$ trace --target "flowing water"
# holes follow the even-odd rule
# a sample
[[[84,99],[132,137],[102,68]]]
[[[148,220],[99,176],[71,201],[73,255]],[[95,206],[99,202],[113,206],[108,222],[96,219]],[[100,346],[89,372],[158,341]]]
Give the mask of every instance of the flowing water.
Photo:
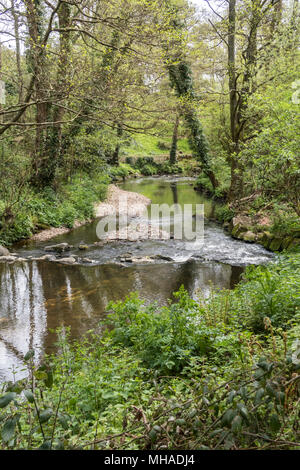
[[[182,204],[204,204],[205,220],[204,243],[199,247],[185,240],[151,240],[132,242],[121,241],[108,243],[101,246],[93,244],[98,241],[96,233],[97,221],[79,228],[48,242],[28,242],[15,248],[17,254],[29,260],[12,264],[0,264],[0,381],[25,375],[23,356],[31,348],[36,349],[35,359],[38,364],[44,354],[54,350],[55,333],[49,331],[61,326],[70,326],[72,338],[80,338],[87,330],[100,328],[108,301],[123,299],[130,291],[138,291],[146,302],[157,301],[163,305],[172,297],[172,293],[183,284],[194,298],[200,290],[207,297],[212,286],[216,288],[232,288],[239,280],[245,265],[266,263],[274,256],[260,246],[246,243],[232,239],[220,226],[208,219],[213,217],[216,206],[213,201],[194,191],[192,178],[180,178],[162,177],[131,180],[121,185],[122,189],[139,192],[150,198],[153,203]],[[37,257],[45,254],[45,245],[67,242],[74,247],[68,255],[78,256],[78,263],[74,265],[64,265],[48,261],[30,261],[29,257]],[[151,263],[121,263],[123,254],[139,257],[161,255],[163,259],[158,259]],[[82,242],[89,245],[89,249],[83,253],[77,247]],[[89,258],[92,263],[81,261],[85,257]]]

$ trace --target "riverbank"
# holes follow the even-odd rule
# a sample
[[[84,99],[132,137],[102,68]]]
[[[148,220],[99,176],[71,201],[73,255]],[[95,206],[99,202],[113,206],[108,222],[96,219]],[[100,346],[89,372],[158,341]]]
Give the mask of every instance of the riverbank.
[[[255,243],[261,245],[268,250],[273,252],[290,251],[296,250],[300,248],[300,219],[289,206],[282,204],[275,200],[267,202],[256,193],[230,203],[226,203],[225,191],[214,191],[205,178],[199,178],[194,187],[196,191],[206,194],[214,200],[219,202],[220,206],[216,211],[215,218],[233,238],[250,243]]]
[[[257,190],[246,196],[242,197],[238,197],[230,202],[228,202],[229,187],[229,180],[223,179],[218,174],[220,186],[215,189],[207,177],[202,174],[196,179],[194,187],[195,191],[205,194],[220,204],[215,213],[215,220],[222,224],[224,229],[234,238],[249,243],[256,243],[273,252],[290,251],[296,250],[300,248],[300,219],[298,214],[295,209],[295,204],[289,203],[280,195],[274,194],[271,196]]]
[[[225,224],[225,228],[227,228],[232,236],[237,239],[252,243],[259,243],[267,249],[274,252],[288,250],[288,251],[300,248],[300,227],[291,227],[284,229],[281,233],[274,230],[274,225],[269,214],[264,214],[258,213],[254,215],[250,214],[247,212],[241,212],[230,221],[231,222]]]
[[[94,204],[94,218],[98,218],[113,215],[120,215],[125,213],[130,217],[134,217],[140,215],[145,211],[145,207],[151,203],[150,199],[140,194],[122,190],[115,185],[109,185],[107,191],[107,196],[105,200]],[[84,225],[92,222],[93,219],[90,218],[82,221],[76,220],[72,228],[62,227],[52,227],[41,231],[32,236],[29,240],[36,241],[45,241],[53,239],[54,237],[68,233],[72,230]]]

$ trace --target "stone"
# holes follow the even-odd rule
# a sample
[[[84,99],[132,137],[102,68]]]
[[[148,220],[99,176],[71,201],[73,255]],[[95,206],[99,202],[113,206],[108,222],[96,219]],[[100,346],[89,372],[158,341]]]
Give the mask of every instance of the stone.
[[[245,231],[250,228],[252,224],[252,220],[249,216],[243,215],[237,215],[239,216],[235,216],[232,220],[232,223],[233,227],[237,226],[237,225],[244,229],[244,231]]]
[[[89,248],[89,246],[85,244],[81,244],[78,246],[79,250],[88,250]]]
[[[0,246],[0,256],[9,256],[10,254],[9,250],[1,245]]]
[[[261,241],[265,238],[265,234],[263,232],[259,232],[259,234],[258,232],[256,236],[257,240],[257,241]]]
[[[0,262],[9,262],[7,263],[13,262],[17,260],[17,258],[13,256],[0,256]]]
[[[272,251],[279,251],[281,247],[283,240],[280,238],[273,238],[270,243],[269,245],[269,249]]]
[[[93,263],[93,260],[92,260],[88,258],[83,258],[82,261],[86,263],[91,263],[89,264]]]
[[[62,264],[66,264],[71,265],[76,263],[76,259],[73,257],[69,257],[65,258],[57,259],[56,261]]]
[[[44,261],[52,261],[56,259],[54,255],[48,255],[50,254],[46,255],[45,255],[39,258],[39,260]]]
[[[152,259],[158,259],[166,261],[173,261],[173,259],[171,257],[164,255],[159,254],[154,256],[153,255]]]
[[[62,243],[54,245],[48,246],[47,246],[43,249],[46,251],[53,252],[62,253],[66,251],[70,251],[71,247],[68,243]]]
[[[284,250],[288,249],[289,245],[293,242],[293,237],[286,237],[282,240],[281,249]]]
[[[133,257],[131,261],[134,263],[152,263],[154,262],[153,258],[149,257],[150,256],[146,256],[144,257]]]
[[[248,231],[244,233],[243,233],[242,237],[244,241],[249,242],[255,242],[256,240],[256,234],[252,233],[254,232]]]
[[[240,239],[244,239],[243,237],[243,233],[251,230],[252,225],[252,221],[250,217],[245,215],[239,215],[235,217],[234,217],[230,223],[229,230],[231,231],[231,235],[235,238]]]

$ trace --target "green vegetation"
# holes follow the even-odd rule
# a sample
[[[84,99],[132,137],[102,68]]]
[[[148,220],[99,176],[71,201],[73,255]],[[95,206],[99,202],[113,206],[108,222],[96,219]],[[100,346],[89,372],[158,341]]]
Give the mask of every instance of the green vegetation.
[[[80,343],[71,343],[65,330],[59,333],[58,354],[46,358],[43,366],[34,368],[34,350],[25,356],[30,373],[29,378],[3,385],[0,400],[1,449],[17,449],[202,449],[296,449],[300,444],[299,421],[300,376],[299,351],[299,317],[300,253],[293,256],[282,256],[273,264],[249,270],[236,290],[213,292],[208,300],[193,301],[182,287],[175,295],[175,301],[163,309],[155,305],[145,306],[135,293],[124,301],[109,305],[108,329],[102,338],[91,331]]]
[[[74,226],[75,221],[83,221],[94,217],[94,203],[104,200],[108,183],[111,179],[105,174],[101,174],[90,176],[86,174],[75,174],[72,178],[72,182],[68,183],[64,182],[55,190],[49,186],[42,191],[36,191],[28,187],[21,191],[16,202],[8,199],[6,207],[2,202],[5,214],[0,223],[0,244],[9,245],[21,239],[30,237],[34,233],[39,230],[51,227],[57,227],[64,226],[70,228]],[[8,211],[12,212],[8,219]]]
[[[171,140],[163,139],[162,138],[144,134],[137,134],[130,143],[130,146],[124,146],[123,153],[126,156],[145,157],[149,156],[162,155],[168,155],[170,151],[171,145]],[[191,150],[187,138],[179,138],[177,142],[177,148],[178,152],[182,152],[184,154],[191,154]]]

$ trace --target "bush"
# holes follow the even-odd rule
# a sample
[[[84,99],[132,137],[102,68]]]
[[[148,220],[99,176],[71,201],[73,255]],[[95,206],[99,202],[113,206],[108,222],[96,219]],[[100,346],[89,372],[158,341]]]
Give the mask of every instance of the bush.
[[[183,171],[182,167],[177,164],[173,165],[170,164],[169,161],[166,161],[164,162],[158,166],[159,173],[164,174],[181,174]]]
[[[216,219],[220,221],[221,222],[230,222],[234,216],[234,211],[226,205],[222,205],[224,206],[220,206],[216,207],[215,212]]]
[[[214,189],[211,182],[210,182],[209,178],[204,175],[200,175],[197,179],[195,186],[197,190],[201,191],[210,195],[213,195],[214,191]]]
[[[262,266],[255,268],[248,268],[245,277],[245,282],[241,283],[231,295],[232,301],[231,307],[237,314],[241,321],[246,326],[256,332],[263,332],[266,328],[266,318],[270,319],[272,327],[281,327],[283,330],[289,328],[289,324],[295,317],[300,308],[300,294],[299,290],[300,280],[300,253],[291,255],[282,255],[273,263],[267,266]]]
[[[207,323],[201,307],[193,301],[183,287],[174,295],[177,301],[169,306],[161,309],[154,305],[147,307],[139,300],[137,294],[133,294],[126,298],[125,302],[112,303],[107,307],[113,311],[108,318],[108,323],[113,326],[113,330],[109,334],[114,344],[132,348],[134,352],[143,362],[147,367],[159,369],[161,373],[179,372],[184,366],[188,365],[193,356],[209,356],[216,354],[215,358],[221,359],[220,351],[235,355],[234,351],[238,346],[236,341],[229,334],[228,338],[224,338],[224,328],[221,324],[212,325]]]

